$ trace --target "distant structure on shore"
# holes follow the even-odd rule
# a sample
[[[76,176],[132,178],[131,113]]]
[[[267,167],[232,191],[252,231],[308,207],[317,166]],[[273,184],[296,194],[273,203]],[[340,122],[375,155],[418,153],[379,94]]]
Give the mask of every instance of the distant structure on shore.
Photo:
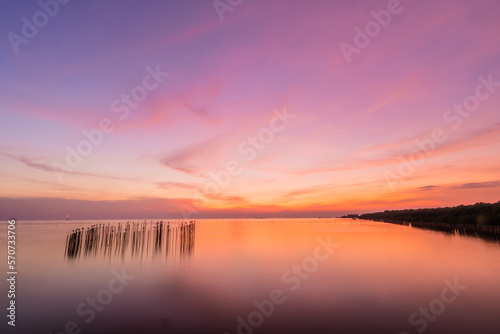
[[[355,219],[359,218],[359,215],[357,214],[350,214],[342,216],[339,218],[348,218]]]

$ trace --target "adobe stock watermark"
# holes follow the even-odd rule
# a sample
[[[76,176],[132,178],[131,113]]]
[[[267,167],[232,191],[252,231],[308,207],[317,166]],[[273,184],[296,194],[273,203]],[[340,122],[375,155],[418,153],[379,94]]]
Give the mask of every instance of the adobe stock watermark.
[[[114,132],[115,125],[112,119],[105,117],[100,120],[97,127],[91,130],[83,129],[82,132],[84,139],[82,139],[73,147],[69,145],[65,146],[66,154],[64,163],[53,161],[51,165],[55,171],[59,182],[63,183],[63,176],[66,172],[70,172],[82,164],[84,157],[88,157],[93,152],[94,148],[99,147],[103,143],[105,135]],[[141,83],[133,87],[129,93],[123,93],[117,98],[111,102],[110,108],[112,113],[117,114],[118,119],[122,121],[128,117],[131,111],[139,106],[139,103],[145,100],[150,92],[156,89],[170,73],[164,72],[160,69],[160,65],[156,65],[154,69],[150,66],[145,67],[147,73],[142,79]]]
[[[321,238],[317,239],[318,244],[315,248],[312,255],[303,259],[300,265],[294,265],[283,273],[281,277],[282,283],[287,287],[289,291],[293,292],[298,290],[304,281],[311,277],[311,275],[318,270],[320,263],[327,261],[334,252],[335,249],[340,247],[340,245],[332,242],[329,235],[326,241]],[[276,310],[277,306],[284,304],[287,301],[286,294],[287,289],[280,289],[278,288],[271,291],[269,295],[269,299],[265,299],[261,301],[255,300],[252,302],[254,310],[244,317],[240,316],[236,318],[237,325],[236,334],[252,334],[255,330],[263,325],[266,318],[270,318]],[[227,330],[224,334],[230,334]]]
[[[217,14],[221,22],[224,21],[224,16],[226,12],[230,12],[234,11],[234,9],[243,3],[243,0],[214,0],[212,3]]]
[[[61,6],[68,4],[72,0],[39,0],[37,3],[41,10],[35,12],[30,18],[24,16],[20,19],[22,23],[19,34],[10,31],[7,35],[13,49],[14,53],[18,54],[20,50],[19,47],[23,44],[28,44],[30,40],[31,40],[38,35],[40,29],[46,26],[52,18],[53,18],[59,13]]]
[[[277,134],[283,132],[290,123],[290,122],[298,116],[289,112],[285,106],[282,110],[273,110],[273,116],[266,127],[261,128],[256,135],[249,136],[238,145],[237,150],[240,157],[247,163],[255,160],[259,153],[267,148],[274,140]],[[184,219],[188,219],[194,214],[198,214],[201,204],[210,202],[210,196],[221,194],[222,190],[228,187],[233,177],[240,175],[243,171],[242,163],[237,160],[230,160],[225,165],[223,170],[214,171],[209,173],[210,181],[204,184],[200,191],[195,194],[193,200],[193,206],[183,204],[179,205],[179,209]]]
[[[409,324],[414,327],[418,327],[417,332],[422,334],[428,327],[430,322],[434,322],[440,314],[441,315],[445,310],[447,305],[454,303],[461,294],[467,289],[467,285],[462,285],[458,283],[458,278],[455,278],[452,284],[447,278],[444,282],[446,286],[441,292],[440,297],[432,300],[427,307],[420,307],[417,311],[412,313],[409,318]],[[408,332],[402,331],[398,334],[411,334]]]
[[[363,30],[357,26],[353,27],[355,33],[352,44],[341,42],[339,46],[346,60],[350,64],[352,61],[353,54],[360,54],[364,49],[370,45],[373,39],[378,37],[384,29],[388,27],[392,20],[393,16],[403,13],[404,8],[400,0],[389,0],[386,7],[388,9],[383,9],[378,11],[372,10],[370,13],[374,20],[371,20],[366,23]],[[407,0],[410,2],[413,0]]]
[[[94,297],[89,297],[83,302],[77,305],[76,310],[76,314],[81,317],[86,324],[90,324],[96,317],[96,312],[102,312],[108,304],[109,305],[113,300],[114,296],[122,292],[129,284],[129,282],[135,279],[135,277],[126,274],[123,268],[120,274],[117,270],[113,269],[111,272],[113,276],[108,282],[107,287],[99,290]],[[68,321],[65,325],[63,331],[54,334],[78,334],[82,332],[82,330],[77,321]],[[48,333],[52,334],[52,332]]]
[[[417,148],[406,158],[401,157],[397,170],[397,174],[390,171],[385,171],[384,176],[392,192],[396,190],[397,185],[407,178],[414,174],[417,168],[422,165],[429,156],[442,144],[448,140],[447,130],[443,128],[439,127],[434,129],[427,138],[417,139],[414,142]],[[460,128],[464,120],[468,118],[481,107],[481,102],[486,100],[492,96],[495,92],[497,87],[500,87],[500,82],[493,81],[493,74],[490,74],[487,79],[483,76],[478,77],[479,83],[473,94],[466,97],[462,103],[456,103],[450,108],[445,111],[442,118],[447,123],[452,123],[451,130],[455,131]]]

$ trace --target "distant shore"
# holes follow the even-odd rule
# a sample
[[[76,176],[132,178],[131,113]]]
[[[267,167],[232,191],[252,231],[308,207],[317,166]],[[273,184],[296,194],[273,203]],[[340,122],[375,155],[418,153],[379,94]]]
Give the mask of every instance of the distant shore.
[[[457,232],[461,234],[484,236],[500,236],[500,201],[496,203],[477,203],[473,205],[463,205],[452,207],[425,209],[387,210],[383,212],[369,213],[357,216],[357,218],[406,225],[410,225],[413,227],[437,230],[451,232]],[[353,215],[349,215],[345,217],[354,218]]]
[[[486,225],[500,225],[500,201],[496,203],[477,203],[473,205],[462,205],[454,207],[437,208],[427,209],[416,209],[396,210],[363,214],[359,216],[360,219],[383,220],[398,222],[419,223],[436,223]]]

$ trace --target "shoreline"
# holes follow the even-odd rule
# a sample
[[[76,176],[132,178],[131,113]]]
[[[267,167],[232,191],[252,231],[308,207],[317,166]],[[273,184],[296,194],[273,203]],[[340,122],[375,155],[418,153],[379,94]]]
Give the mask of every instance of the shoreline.
[[[371,220],[379,222],[400,225],[412,227],[421,229],[430,230],[449,233],[455,233],[461,235],[471,236],[475,236],[483,238],[491,239],[500,241],[500,225],[490,225],[468,224],[437,223],[435,222],[411,222],[405,221],[383,220],[379,220],[371,219]]]

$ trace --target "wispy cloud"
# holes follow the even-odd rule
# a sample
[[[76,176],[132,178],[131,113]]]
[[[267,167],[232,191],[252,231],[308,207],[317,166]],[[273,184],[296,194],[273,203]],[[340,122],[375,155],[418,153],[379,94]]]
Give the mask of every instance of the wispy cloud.
[[[26,157],[27,156],[16,155],[4,152],[0,152],[3,155],[9,158],[22,163],[26,166],[31,168],[48,172],[57,173],[61,172],[61,170],[53,167],[47,163],[37,162],[44,159],[40,158]],[[94,173],[83,172],[75,171],[71,171],[67,170],[69,171],[64,171],[64,174],[76,175],[92,177],[108,179],[115,180],[119,180],[139,182],[144,182],[146,181],[138,178],[131,178],[100,174]]]
[[[439,186],[436,186],[431,185],[427,186],[423,186],[418,188],[420,190],[424,191],[428,191],[433,190],[439,188]]]
[[[353,152],[350,156],[340,160],[330,160],[321,162],[317,162],[309,168],[297,169],[286,169],[284,172],[297,175],[304,175],[318,173],[338,172],[342,171],[367,169],[385,166],[396,165],[400,163],[400,158],[411,156],[418,148],[415,144],[415,140],[426,138],[420,135],[414,137],[402,139],[392,143],[383,144],[360,148],[359,150]],[[431,151],[432,157],[436,157],[474,148],[479,148],[497,143],[500,132],[500,124],[496,124],[469,132],[464,135],[456,139],[450,139],[440,146]]]
[[[162,182],[158,183],[158,188],[164,189],[166,190],[179,189],[189,189],[187,190],[197,189],[197,187],[190,184],[175,182]]]
[[[218,136],[202,141],[179,150],[160,159],[160,163],[165,166],[188,174],[199,174],[211,167],[211,155],[217,151],[220,145],[224,144],[225,140],[227,136],[222,136]],[[205,156],[205,159],[201,158]]]
[[[472,189],[489,188],[493,188],[500,187],[500,181],[488,181],[490,182],[485,182],[469,183],[463,184],[455,187],[455,188],[462,189]]]
[[[334,189],[335,185],[336,184],[328,184],[326,185],[322,185],[304,188],[292,191],[287,193],[282,196],[284,198],[297,197],[301,197],[305,195],[308,195],[317,194],[321,192],[330,190]]]
[[[206,194],[205,197],[213,201],[218,202],[218,204],[223,205],[229,207],[239,207],[250,204],[250,202],[245,198],[241,196],[232,195],[214,194]]]

